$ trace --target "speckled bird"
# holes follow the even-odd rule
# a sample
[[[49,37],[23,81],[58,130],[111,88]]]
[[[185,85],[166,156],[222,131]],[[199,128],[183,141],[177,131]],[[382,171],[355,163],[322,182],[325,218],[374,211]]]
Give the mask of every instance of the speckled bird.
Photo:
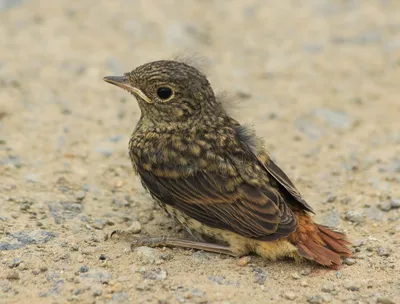
[[[129,152],[135,172],[140,176],[143,185],[164,210],[178,221],[196,240],[170,238],[165,236],[136,239],[134,245],[184,247],[238,256],[254,253],[271,260],[290,256],[298,261],[304,258],[335,269],[339,268],[342,263],[341,257],[351,255],[345,235],[322,225],[316,224],[310,215],[313,211],[311,207],[302,197],[289,178],[271,159],[259,139],[247,128],[229,116],[218,99],[205,75],[197,69],[183,62],[162,60],[144,64],[122,76],[108,76],[103,80],[126,90],[136,97],[141,111],[141,117],[129,141]]]

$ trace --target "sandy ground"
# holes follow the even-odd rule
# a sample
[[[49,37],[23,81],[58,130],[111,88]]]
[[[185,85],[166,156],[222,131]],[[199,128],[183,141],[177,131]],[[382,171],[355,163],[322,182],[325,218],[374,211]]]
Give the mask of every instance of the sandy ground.
[[[400,303],[400,1],[342,1],[338,0],[277,1],[199,1],[93,1],[1,0],[0,8],[0,303],[273,303]],[[135,100],[126,93],[101,81],[104,75],[118,75],[148,61],[195,54],[201,55],[200,62],[217,92],[227,91],[234,104],[232,114],[241,121],[253,125],[280,166],[287,172],[307,200],[316,210],[318,221],[339,227],[347,232],[355,243],[355,255],[338,271],[325,270],[310,263],[296,264],[289,260],[269,262],[254,256],[241,267],[235,258],[189,250],[140,248],[131,253],[128,240],[104,238],[113,230],[130,228],[142,235],[182,235],[180,228],[153,203],[133,174],[127,151],[128,139],[139,117],[139,110]]]

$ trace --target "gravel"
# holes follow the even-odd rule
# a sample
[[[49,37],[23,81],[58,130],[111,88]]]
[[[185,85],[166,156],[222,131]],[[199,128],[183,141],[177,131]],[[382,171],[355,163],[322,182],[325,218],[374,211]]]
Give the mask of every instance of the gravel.
[[[19,280],[20,278],[19,272],[15,270],[12,270],[8,272],[6,276],[6,279],[11,280]]]
[[[41,244],[46,243],[56,237],[53,233],[48,231],[42,230],[25,230],[27,231],[22,231],[11,233],[4,238],[3,237],[3,242],[0,242],[0,250],[13,250],[21,248],[27,245],[36,244]]]
[[[354,210],[350,210],[345,213],[345,219],[351,222],[356,224],[360,224],[364,222],[364,215],[362,211]]]
[[[262,269],[257,267],[253,269],[254,274],[255,282],[260,285],[264,285],[268,277],[267,273]]]
[[[142,278],[144,279],[161,281],[165,280],[167,276],[167,272],[164,270],[159,268],[157,269],[143,272],[142,274]]]
[[[80,267],[78,271],[81,273],[85,273],[89,271],[89,270],[88,266],[84,265],[80,266]]]
[[[400,199],[394,199],[396,198],[392,199],[391,204],[391,209],[395,209],[400,208]]]
[[[130,223],[132,224],[126,229],[126,232],[133,234],[137,234],[141,232],[142,227],[140,222],[136,220],[134,220]]]
[[[333,284],[329,282],[330,283],[326,283],[322,286],[321,291],[329,293],[335,290],[335,288]]]
[[[152,264],[156,263],[161,260],[159,256],[158,252],[156,249],[145,246],[139,246],[141,247],[137,247],[133,250],[139,259],[141,261],[146,264]]]
[[[342,284],[343,287],[347,290],[354,291],[358,291],[360,289],[359,285],[355,282],[351,280],[344,280]]]
[[[395,304],[396,302],[391,299],[387,297],[378,297],[377,299],[377,303],[384,304]]]
[[[297,295],[293,292],[288,292],[290,291],[284,293],[284,297],[289,300],[293,300],[297,298]]]
[[[249,256],[243,256],[245,257],[241,257],[237,262],[237,265],[240,266],[247,266],[251,261],[251,257]]]
[[[346,258],[344,261],[345,264],[349,266],[353,265],[357,263],[357,260],[353,258]]]
[[[66,220],[70,220],[74,218],[81,213],[82,213],[83,209],[83,205],[79,202],[71,201],[55,201],[51,202],[47,202],[47,203],[50,213],[53,217],[56,223],[57,224],[61,224],[65,222]]]
[[[307,299],[307,302],[311,304],[319,304],[323,303],[323,299],[321,295],[314,295],[316,296],[312,296]]]

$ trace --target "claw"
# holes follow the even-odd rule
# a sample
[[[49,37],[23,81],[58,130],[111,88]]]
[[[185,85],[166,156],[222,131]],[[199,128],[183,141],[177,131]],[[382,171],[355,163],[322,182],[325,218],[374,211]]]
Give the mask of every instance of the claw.
[[[110,240],[115,234],[119,234],[120,232],[120,230],[116,230],[112,231],[110,235]]]

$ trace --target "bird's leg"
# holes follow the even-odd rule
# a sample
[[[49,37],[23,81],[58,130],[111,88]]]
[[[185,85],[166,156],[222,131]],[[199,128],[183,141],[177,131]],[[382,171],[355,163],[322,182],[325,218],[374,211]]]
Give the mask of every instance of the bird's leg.
[[[225,246],[217,244],[194,241],[182,239],[171,238],[167,236],[162,236],[158,237],[142,238],[135,239],[131,245],[131,249],[139,246],[158,247],[178,247],[183,248],[196,249],[216,253],[224,254],[232,256],[237,256],[232,251],[229,246]]]

